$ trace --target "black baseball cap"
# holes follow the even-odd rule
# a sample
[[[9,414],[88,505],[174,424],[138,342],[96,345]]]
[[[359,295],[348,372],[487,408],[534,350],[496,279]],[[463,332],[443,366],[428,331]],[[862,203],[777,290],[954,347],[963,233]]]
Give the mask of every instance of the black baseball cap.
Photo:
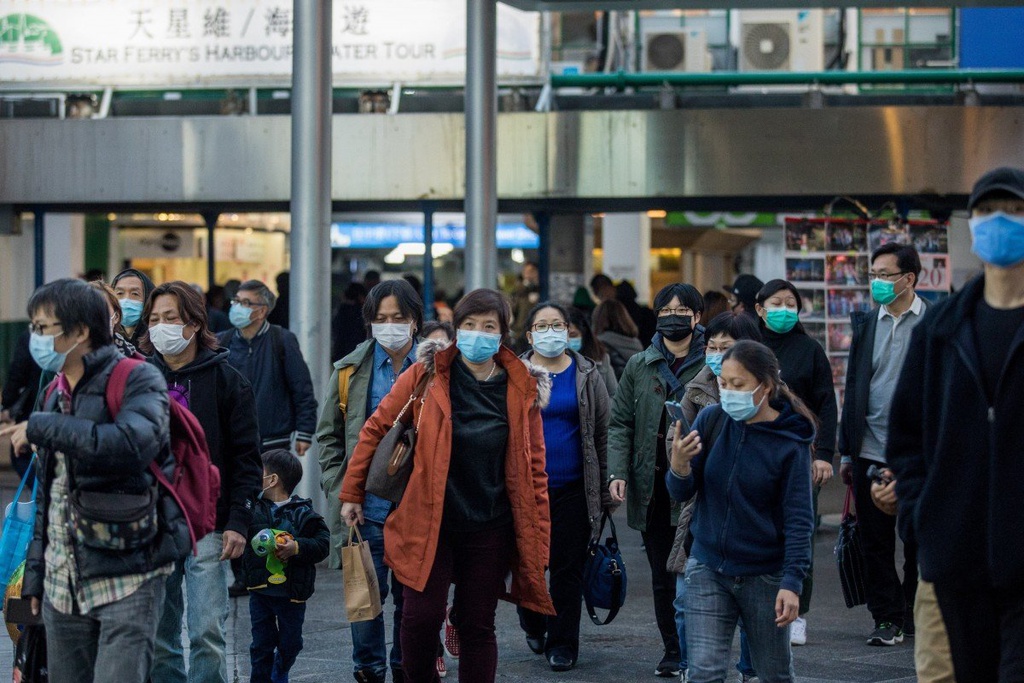
[[[1010,194],[1024,200],[1024,169],[1008,167],[1001,167],[984,174],[975,184],[968,202],[968,210],[973,209],[984,196],[994,192],[1002,192]]]
[[[756,300],[756,295],[765,284],[757,277],[749,274],[741,274],[736,279],[732,286],[725,286],[724,289],[734,295],[739,303],[743,303],[747,309],[753,310]]]

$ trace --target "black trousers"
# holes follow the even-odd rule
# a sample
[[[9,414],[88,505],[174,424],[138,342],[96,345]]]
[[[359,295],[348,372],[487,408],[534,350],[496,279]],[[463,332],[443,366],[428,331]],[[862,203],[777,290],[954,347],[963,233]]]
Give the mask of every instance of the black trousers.
[[[876,624],[887,622],[903,628],[912,615],[918,580],[917,555],[916,544],[904,544],[903,580],[899,577],[895,563],[896,541],[896,517],[885,514],[874,505],[870,495],[871,481],[866,473],[873,461],[857,458],[854,464],[854,494],[864,563],[867,606]]]
[[[654,493],[648,509],[647,528],[642,536],[651,571],[655,618],[663,641],[665,655],[679,659],[680,651],[678,633],[676,629],[674,604],[676,589],[676,574],[669,572],[666,566],[675,537],[676,528],[671,522],[671,503],[664,480],[665,469],[656,467]]]
[[[549,588],[556,614],[553,618],[522,608],[518,610],[521,628],[530,636],[546,636],[545,656],[556,654],[568,657],[574,663],[578,660],[584,565],[591,531],[583,481],[549,491],[551,525],[549,579]]]
[[[998,590],[985,585],[973,585],[962,581],[938,582],[934,586],[948,634],[957,683],[1019,683],[1024,681],[1024,588],[1013,590]]]

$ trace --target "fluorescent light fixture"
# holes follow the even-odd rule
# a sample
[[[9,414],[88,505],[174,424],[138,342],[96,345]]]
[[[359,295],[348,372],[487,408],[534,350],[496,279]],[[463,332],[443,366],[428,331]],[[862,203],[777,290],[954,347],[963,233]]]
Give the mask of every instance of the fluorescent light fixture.
[[[424,256],[426,252],[425,244],[421,242],[405,242],[399,244],[388,254],[384,258],[385,263],[392,265],[399,265],[403,264],[408,256]],[[454,246],[450,244],[441,243],[432,245],[432,258],[439,258],[445,256],[454,250]]]

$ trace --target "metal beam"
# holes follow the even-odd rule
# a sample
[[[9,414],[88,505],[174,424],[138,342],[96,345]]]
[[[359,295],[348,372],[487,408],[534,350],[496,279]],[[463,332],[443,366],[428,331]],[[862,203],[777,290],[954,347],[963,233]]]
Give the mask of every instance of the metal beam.
[[[45,284],[45,212],[41,207],[37,207],[34,211],[33,217],[34,245],[34,279],[35,287],[37,288]]]
[[[294,19],[291,158],[291,247],[290,328],[296,335],[314,380],[314,390],[318,399],[323,395],[323,387],[330,371],[330,229],[331,207],[331,46],[332,0],[293,0]],[[319,477],[315,459],[311,453],[303,461],[305,474],[300,488],[300,495],[319,498]]]
[[[762,0],[701,0],[697,2],[684,2],[680,0],[501,0],[507,4],[520,10],[531,11],[585,12],[596,11],[626,11],[664,9],[668,10],[689,9],[703,10],[708,9],[764,9],[769,6],[773,9],[792,9],[816,7],[830,8],[837,6],[824,0],[774,0],[769,4]],[[1020,0],[905,0],[899,3],[901,7],[965,7],[1018,6]],[[876,8],[891,8],[893,3],[883,0],[852,0],[843,7]]]
[[[423,212],[424,216],[424,239],[423,286],[424,314],[425,320],[435,320],[434,297],[434,283],[435,277],[432,253],[433,243],[433,219],[435,210],[432,204],[424,204]]]
[[[496,145],[497,108],[496,67],[496,35],[497,11],[496,0],[466,0],[467,12],[467,49],[465,134],[466,138],[465,185],[466,239],[466,290],[497,286],[497,257],[495,232],[497,216],[497,178]]]
[[[1024,69],[964,69],[960,70],[918,70],[863,72],[829,71],[821,72],[718,72],[704,73],[658,72],[628,73],[624,72],[559,75],[551,75],[550,80],[552,87],[592,88],[601,87],[627,88],[673,86],[743,86],[802,85],[811,86],[856,84],[861,85],[878,85],[955,84],[968,85],[986,83],[1024,83]]]

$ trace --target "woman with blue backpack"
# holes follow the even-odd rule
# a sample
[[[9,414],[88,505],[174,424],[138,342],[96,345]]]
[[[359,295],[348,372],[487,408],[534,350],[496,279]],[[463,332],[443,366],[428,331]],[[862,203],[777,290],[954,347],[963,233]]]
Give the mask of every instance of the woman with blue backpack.
[[[778,360],[768,347],[750,340],[740,340],[725,353],[719,378],[720,405],[702,410],[689,434],[683,435],[677,422],[666,486],[675,501],[686,501],[698,494],[690,529],[694,541],[686,569],[684,598],[689,682],[698,683],[726,680],[732,641],[738,621],[743,619],[754,665],[762,682],[794,681],[789,630],[798,615],[800,595],[809,564],[813,526],[810,457],[816,422],[814,415],[780,379]]]

